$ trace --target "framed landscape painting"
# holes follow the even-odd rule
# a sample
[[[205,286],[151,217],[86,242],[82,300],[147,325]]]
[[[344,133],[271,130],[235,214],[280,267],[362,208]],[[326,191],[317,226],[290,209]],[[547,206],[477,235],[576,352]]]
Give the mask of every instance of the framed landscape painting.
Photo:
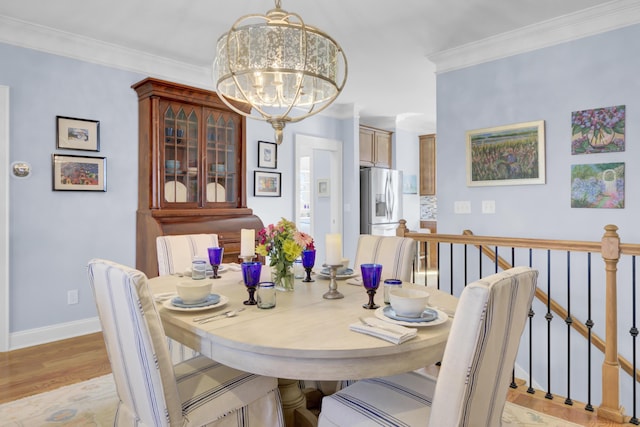
[[[545,184],[545,144],[544,121],[533,121],[516,124],[489,128],[478,129],[466,132],[466,150],[467,186],[489,186],[512,185],[539,184]]]
[[[53,154],[53,191],[106,191],[106,157],[97,157],[70,155],[63,155]]]

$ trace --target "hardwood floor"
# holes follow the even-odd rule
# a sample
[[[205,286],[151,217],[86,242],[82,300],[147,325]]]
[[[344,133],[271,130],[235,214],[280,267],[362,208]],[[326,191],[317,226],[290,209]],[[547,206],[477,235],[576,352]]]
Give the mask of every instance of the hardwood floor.
[[[110,367],[101,333],[95,333],[29,348],[0,353],[0,403],[14,400],[92,378],[104,375],[110,372]],[[526,387],[522,386],[515,390],[509,389],[508,401],[584,426],[595,427],[633,426],[630,424],[617,424],[602,419],[591,413],[584,410],[584,404],[577,402],[572,406],[564,405],[562,397],[549,400],[544,398],[544,392],[539,391],[533,395],[526,393]]]

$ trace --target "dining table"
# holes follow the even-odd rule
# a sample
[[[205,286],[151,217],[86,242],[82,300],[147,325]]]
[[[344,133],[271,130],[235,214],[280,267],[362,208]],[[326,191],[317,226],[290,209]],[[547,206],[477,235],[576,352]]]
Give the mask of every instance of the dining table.
[[[242,304],[249,297],[239,266],[231,264],[223,267],[219,279],[204,279],[212,282],[211,292],[221,296],[222,303],[213,308],[190,309],[172,306],[171,297],[178,282],[194,280],[186,276],[160,276],[149,280],[150,291],[156,296],[160,315],[166,335],[212,359],[239,370],[278,378],[286,425],[315,425],[317,418],[307,410],[305,397],[298,385],[298,380],[353,380],[398,374],[428,366],[441,360],[451,325],[451,319],[442,312],[454,313],[458,298],[434,288],[403,282],[403,287],[428,290],[430,297],[430,304],[437,307],[445,318],[433,325],[417,327],[417,335],[408,341],[398,344],[351,330],[350,325],[359,322],[359,318],[380,317],[380,310],[362,308],[369,298],[363,286],[347,284],[346,280],[337,280],[338,289],[345,297],[340,299],[324,299],[322,295],[328,291],[329,279],[320,273],[313,275],[315,282],[305,282],[296,278],[293,292],[277,291],[275,308],[267,309]],[[206,323],[200,323],[193,319],[204,316],[223,313],[235,309],[236,315],[218,317]],[[268,266],[262,267],[261,281],[270,281],[271,274]],[[374,301],[384,308],[381,285]]]

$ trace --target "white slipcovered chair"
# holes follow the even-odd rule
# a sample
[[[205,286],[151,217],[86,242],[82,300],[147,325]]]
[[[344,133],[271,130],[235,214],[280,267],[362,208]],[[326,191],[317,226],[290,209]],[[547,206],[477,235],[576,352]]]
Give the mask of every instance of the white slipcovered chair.
[[[358,242],[354,264],[354,272],[360,273],[360,265],[366,263],[375,263],[383,265],[381,280],[390,279],[399,279],[410,283],[413,264],[415,259],[416,249],[415,241],[411,238],[392,236],[360,235]]]
[[[156,238],[156,243],[159,275],[162,276],[176,274],[182,274],[191,269],[193,257],[203,258],[208,261],[208,247],[218,247],[218,238],[217,234],[193,234],[191,235],[174,235],[160,236]],[[171,358],[173,363],[177,363],[190,358],[197,356],[198,352],[174,340],[167,338]]]
[[[109,261],[94,259],[89,262],[89,277],[93,289],[105,341],[119,399],[114,425],[121,426],[214,426],[218,427],[243,426],[284,426],[280,396],[277,386],[277,379],[251,374],[227,367],[203,356],[199,356],[174,366],[171,362],[166,344],[164,330],[144,273]]]
[[[189,235],[174,235],[160,236],[156,238],[156,242],[159,276],[178,274],[182,274],[191,269],[192,261],[194,257],[202,258],[208,261],[208,247],[218,247],[218,238],[217,234],[193,234]]]
[[[462,292],[443,357],[442,364],[437,380],[416,371],[393,376],[359,381],[330,396],[324,397],[318,427],[337,426],[367,426],[371,425],[452,427],[475,426],[500,426],[513,367],[521,336],[535,291],[538,272],[528,267],[516,267],[469,284]]]

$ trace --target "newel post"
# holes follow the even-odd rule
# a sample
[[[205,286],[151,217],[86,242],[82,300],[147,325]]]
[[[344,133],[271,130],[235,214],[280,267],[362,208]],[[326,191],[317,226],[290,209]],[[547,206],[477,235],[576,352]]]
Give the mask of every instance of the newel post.
[[[402,219],[400,219],[398,228],[396,230],[396,236],[403,237],[405,236],[405,233],[410,231],[406,226],[406,220]]]
[[[624,409],[620,406],[619,397],[619,373],[620,367],[618,362],[617,335],[617,265],[620,254],[620,239],[617,233],[618,227],[610,224],[605,226],[605,231],[601,243],[601,254],[605,262],[606,276],[606,296],[605,307],[606,311],[605,356],[602,368],[602,402],[598,410],[598,416],[619,423],[624,423]]]

